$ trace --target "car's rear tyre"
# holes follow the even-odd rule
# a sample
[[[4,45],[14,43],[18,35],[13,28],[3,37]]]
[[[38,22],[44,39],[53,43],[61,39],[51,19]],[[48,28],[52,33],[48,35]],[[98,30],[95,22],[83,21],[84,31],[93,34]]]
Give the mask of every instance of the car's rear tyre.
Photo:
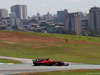
[[[38,66],[40,65],[36,62],[34,62],[34,66]]]
[[[53,66],[53,64],[49,64],[49,66]]]

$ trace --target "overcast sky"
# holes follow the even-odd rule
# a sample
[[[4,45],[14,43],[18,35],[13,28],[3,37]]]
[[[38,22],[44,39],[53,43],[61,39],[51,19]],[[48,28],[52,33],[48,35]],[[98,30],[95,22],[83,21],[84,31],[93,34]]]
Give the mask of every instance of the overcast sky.
[[[59,10],[68,9],[69,12],[74,12],[78,11],[87,12],[89,11],[90,7],[96,6],[100,6],[100,0],[0,0],[0,8],[4,8],[8,10],[10,13],[10,7],[17,4],[23,4],[28,6],[28,14],[29,16],[36,15],[37,12],[41,13],[39,14],[44,14],[48,12],[52,13],[53,14],[57,14],[55,13]]]

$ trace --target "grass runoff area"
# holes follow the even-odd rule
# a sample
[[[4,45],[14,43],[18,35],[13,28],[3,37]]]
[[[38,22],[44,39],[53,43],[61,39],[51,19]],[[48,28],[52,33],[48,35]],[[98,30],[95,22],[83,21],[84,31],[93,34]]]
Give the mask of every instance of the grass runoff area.
[[[0,63],[21,63],[21,62],[13,60],[5,59],[0,59]]]
[[[69,70],[67,71],[63,71],[51,72],[46,72],[34,73],[30,73],[18,74],[12,74],[15,75],[100,75],[100,70]]]
[[[39,36],[46,37],[59,38],[70,40],[77,40],[82,41],[95,42],[100,42],[100,37],[96,37],[84,36],[71,35],[61,34],[54,34],[46,33],[42,33],[28,32],[17,32],[19,33],[26,34],[30,36],[38,35]]]
[[[100,38],[98,37],[90,37],[80,36],[72,35],[56,34],[39,33],[27,32],[22,32],[6,31],[0,31],[0,56],[18,57],[21,58],[29,58],[33,59],[42,58],[49,58],[53,60],[60,60],[68,62],[84,63],[89,64],[100,64],[100,45],[83,44],[71,43],[66,42],[62,42],[58,40],[53,42],[52,40],[56,39],[57,38],[61,38],[65,40],[65,39],[70,40],[77,40],[82,41],[95,42],[93,43],[98,42],[98,43],[100,42]],[[35,40],[34,37],[37,37]],[[30,39],[34,38],[33,39],[33,40]],[[40,38],[43,37],[42,39]],[[24,39],[26,40],[23,40]],[[30,41],[27,41],[28,40]]]

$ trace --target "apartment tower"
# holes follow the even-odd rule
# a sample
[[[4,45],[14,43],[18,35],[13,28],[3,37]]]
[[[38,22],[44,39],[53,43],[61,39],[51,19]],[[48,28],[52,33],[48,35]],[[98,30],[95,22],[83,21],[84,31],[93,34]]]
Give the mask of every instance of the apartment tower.
[[[8,10],[4,9],[0,9],[0,18],[7,18],[8,16]]]
[[[28,19],[27,14],[27,6],[25,5],[15,5],[11,7],[11,12],[15,13],[16,18],[24,19]]]
[[[77,32],[75,33],[78,35],[82,34],[81,33],[81,16],[76,13],[70,13],[66,15],[64,23],[65,23],[65,30]]]
[[[68,14],[68,10],[66,9],[63,11],[57,11],[57,21],[60,22],[64,23],[64,17]]]
[[[98,7],[92,7],[89,11],[89,28],[93,30],[97,30],[95,29],[100,28],[100,8]]]

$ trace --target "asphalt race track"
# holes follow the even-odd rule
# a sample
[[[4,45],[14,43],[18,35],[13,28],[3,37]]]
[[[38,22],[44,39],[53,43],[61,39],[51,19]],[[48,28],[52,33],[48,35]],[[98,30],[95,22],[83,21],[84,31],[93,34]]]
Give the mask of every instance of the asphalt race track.
[[[86,64],[88,65],[84,64],[71,64],[68,66],[32,66],[32,64],[10,64],[12,65],[8,64],[4,65],[6,64],[2,65],[0,65],[0,74],[10,74],[23,73],[34,72],[38,72],[51,71],[57,71],[66,70],[70,70],[83,69],[100,69],[100,65],[90,65]]]
[[[36,66],[32,65],[32,59],[28,59],[18,58],[10,57],[0,56],[0,58],[6,59],[10,59],[19,61],[23,63],[24,64],[15,64],[11,63],[7,64],[0,63],[0,75],[5,74],[11,74],[22,73],[37,72],[52,71],[57,71],[66,70],[70,70],[85,69],[100,69],[100,65],[95,65],[85,64],[71,63],[69,61],[69,66]]]

